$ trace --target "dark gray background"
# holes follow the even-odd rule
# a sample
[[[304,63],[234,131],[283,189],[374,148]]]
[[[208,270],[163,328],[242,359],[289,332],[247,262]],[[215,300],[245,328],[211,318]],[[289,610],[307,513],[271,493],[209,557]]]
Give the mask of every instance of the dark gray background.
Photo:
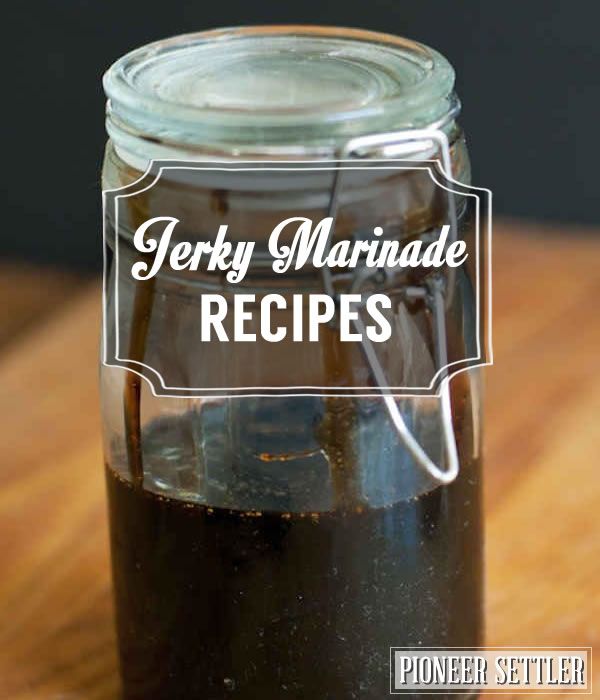
[[[371,0],[367,2],[296,0],[269,2],[114,0],[37,0],[4,6],[3,143],[2,191],[6,201],[0,236],[0,256],[44,261],[78,267],[98,268],[101,256],[99,172],[104,140],[102,74],[106,67],[123,53],[146,42],[179,33],[230,25],[273,23],[313,23],[357,26],[405,35],[439,48],[455,65],[463,107],[462,122],[467,131],[474,168],[474,183],[493,188],[496,214],[570,223],[597,224],[600,220],[596,207],[598,188],[596,168],[600,155],[596,130],[600,108],[600,5],[592,0],[464,0]]]

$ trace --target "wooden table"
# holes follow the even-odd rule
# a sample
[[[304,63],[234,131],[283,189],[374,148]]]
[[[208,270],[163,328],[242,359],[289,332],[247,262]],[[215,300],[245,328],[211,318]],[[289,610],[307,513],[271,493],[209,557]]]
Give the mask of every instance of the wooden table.
[[[597,365],[600,343],[600,237],[513,224],[496,226],[494,249],[494,308],[495,366],[486,370],[487,643],[491,645],[596,645],[600,640],[600,376]],[[107,700],[119,697],[109,573],[96,367],[100,305],[99,284],[55,273],[0,265],[2,308],[0,312],[0,427],[2,434],[2,463],[0,467],[0,543],[3,567],[0,582],[0,698],[10,700]],[[600,663],[596,663],[596,684],[600,683]]]

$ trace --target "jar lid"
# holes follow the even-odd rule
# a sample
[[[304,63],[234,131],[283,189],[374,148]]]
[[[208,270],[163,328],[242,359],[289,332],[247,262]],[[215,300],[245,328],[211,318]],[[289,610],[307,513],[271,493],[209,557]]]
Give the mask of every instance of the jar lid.
[[[145,150],[155,148],[152,157],[165,157],[164,152],[156,153],[156,145],[211,152],[248,153],[272,153],[274,149],[298,154],[336,148],[352,136],[429,125],[449,112],[455,73],[447,60],[436,51],[407,39],[368,31],[328,27],[268,26],[223,29],[180,36],[144,46],[120,58],[103,77],[108,101],[107,128],[116,145],[141,156]]]

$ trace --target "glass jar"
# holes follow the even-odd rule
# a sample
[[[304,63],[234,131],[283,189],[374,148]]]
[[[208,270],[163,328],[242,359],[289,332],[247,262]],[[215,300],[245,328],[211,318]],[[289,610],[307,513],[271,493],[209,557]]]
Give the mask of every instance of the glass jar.
[[[129,200],[120,208],[119,265],[108,264],[107,313],[117,314],[128,361],[101,365],[102,401],[114,581],[121,669],[126,700],[177,700],[181,698],[381,698],[390,691],[390,646],[474,647],[482,643],[482,561],[479,384],[476,370],[455,375],[449,385],[451,418],[459,465],[457,477],[440,484],[396,433],[384,396],[337,393],[339,387],[361,386],[370,380],[360,351],[341,344],[336,324],[323,328],[318,342],[291,345],[274,355],[266,343],[200,343],[197,334],[200,297],[209,290],[229,291],[222,275],[160,272],[151,281],[137,282],[127,272],[139,257],[130,240],[140,222],[166,211],[185,221],[184,238],[206,239],[225,220],[260,246],[273,223],[288,216],[326,211],[332,195],[331,174],[318,172],[294,184],[264,185],[257,175],[251,187],[224,185],[216,172],[196,181],[165,177],[143,197]],[[335,159],[350,140],[367,135],[437,126],[447,135],[453,178],[467,184],[471,176],[464,138],[454,119],[458,111],[452,67],[437,52],[402,38],[356,30],[312,27],[252,27],[187,35],[146,46],[120,59],[106,74],[108,143],[103,174],[105,189],[123,188],[141,178],[151,161],[318,163]],[[340,201],[335,236],[353,237],[376,207],[398,240],[426,238],[447,215],[439,190],[417,169],[381,181],[350,183]],[[400,331],[384,362],[391,378],[427,379],[436,361],[430,309],[421,298],[400,304],[391,315]],[[433,395],[393,399],[404,423],[434,463],[445,464],[441,401]],[[445,290],[446,346],[460,355],[474,314],[469,268],[465,268]],[[253,270],[246,285],[259,297],[275,289],[285,295],[319,288],[319,277],[289,276],[283,283],[261,268]],[[214,388],[202,396],[155,391],[148,367],[159,362],[173,383]],[[268,392],[221,392],[214,387],[270,387]],[[288,385],[330,387],[333,391],[283,391]],[[469,222],[461,213],[459,232],[469,236]],[[402,158],[423,158],[423,153],[404,148]],[[104,344],[114,342],[111,324],[104,328]],[[391,279],[394,290],[416,281]],[[108,240],[114,248],[114,231],[107,221]]]

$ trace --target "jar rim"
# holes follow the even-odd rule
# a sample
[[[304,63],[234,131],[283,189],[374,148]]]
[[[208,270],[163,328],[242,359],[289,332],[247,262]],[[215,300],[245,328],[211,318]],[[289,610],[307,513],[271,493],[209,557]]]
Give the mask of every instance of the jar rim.
[[[304,25],[268,25],[219,29],[181,35],[142,46],[119,59],[106,71],[103,81],[107,99],[107,128],[111,137],[124,136],[191,146],[226,144],[296,145],[306,143],[334,144],[357,135],[430,125],[449,111],[455,75],[450,63],[438,52],[422,44],[394,35],[358,29]],[[270,85],[289,86],[281,97]],[[241,72],[249,67],[248,80]]]

